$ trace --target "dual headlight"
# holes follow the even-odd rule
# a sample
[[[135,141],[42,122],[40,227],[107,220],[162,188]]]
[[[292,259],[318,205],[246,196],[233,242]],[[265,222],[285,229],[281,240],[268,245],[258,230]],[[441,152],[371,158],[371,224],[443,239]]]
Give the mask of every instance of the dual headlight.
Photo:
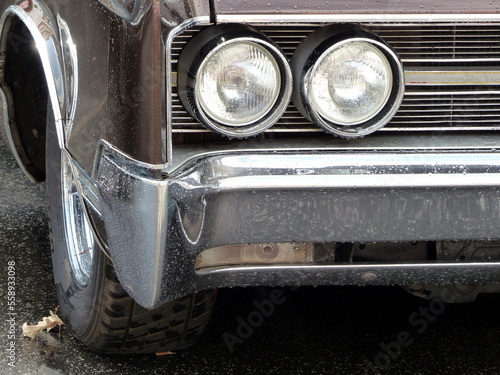
[[[222,25],[209,28],[201,32],[189,42],[179,58],[178,81],[178,92],[183,104],[194,117],[208,128],[225,136],[242,138],[259,134],[274,124],[281,116],[287,107],[293,92],[294,103],[304,116],[330,133],[346,137],[357,137],[371,133],[386,124],[395,113],[403,97],[404,85],[402,67],[395,53],[381,40],[374,35],[353,26],[326,27],[306,38],[296,51],[290,65],[278,46],[254,29],[240,25]]]
[[[291,70],[285,57],[278,47],[257,31],[240,25],[222,25],[209,28],[201,32],[189,42],[178,59],[178,90],[181,100],[190,113],[209,129],[226,136],[242,138],[259,134],[274,124],[281,116],[288,105],[292,91],[292,79]]]

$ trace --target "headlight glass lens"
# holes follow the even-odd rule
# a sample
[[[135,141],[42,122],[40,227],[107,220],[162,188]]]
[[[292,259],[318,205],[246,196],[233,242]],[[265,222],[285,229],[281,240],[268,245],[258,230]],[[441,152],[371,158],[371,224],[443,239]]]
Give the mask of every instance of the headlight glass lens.
[[[197,79],[196,88],[196,96],[199,106],[209,117],[222,124],[235,127],[247,125],[257,121],[268,113],[272,109],[278,98],[281,86],[280,68],[271,53],[257,43],[249,41],[235,41],[224,45],[213,52],[202,62]]]
[[[355,125],[365,122],[377,115],[387,102],[391,92],[393,80],[390,63],[383,53],[376,47],[368,42],[360,41],[349,41],[342,43],[335,44],[322,54],[313,68],[309,80],[309,87],[311,103],[322,117],[336,124],[343,125]]]

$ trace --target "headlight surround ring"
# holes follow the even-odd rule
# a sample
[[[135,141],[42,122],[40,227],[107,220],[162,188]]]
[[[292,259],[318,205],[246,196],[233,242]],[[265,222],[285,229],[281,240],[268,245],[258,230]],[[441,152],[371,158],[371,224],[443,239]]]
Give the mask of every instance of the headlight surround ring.
[[[362,137],[378,130],[388,123],[398,110],[404,95],[404,75],[402,65],[397,55],[385,42],[375,35],[357,26],[349,25],[326,27],[310,36],[303,41],[292,58],[292,65],[293,73],[296,78],[293,101],[296,106],[304,116],[327,132],[345,138],[353,138]],[[375,109],[350,121],[339,120],[327,113],[327,108],[319,108],[318,100],[315,100],[313,91],[318,87],[312,85],[320,64],[332,54],[349,44],[369,50],[371,54],[390,70],[390,79],[388,79],[388,90],[384,90],[381,98],[374,98],[379,101]],[[354,82],[357,78],[351,78]]]
[[[256,30],[247,26],[235,24],[226,24],[211,27],[202,31],[188,43],[179,57],[178,70],[178,89],[180,100],[191,115],[206,127],[215,132],[233,138],[244,138],[257,135],[269,128],[279,119],[286,109],[291,97],[293,85],[291,70],[286,58],[277,46]],[[255,58],[251,61],[236,61],[231,65],[231,55],[221,61],[218,55],[223,55],[231,49],[248,53]],[[231,111],[237,112],[240,103],[250,103],[255,106],[240,120],[231,118]],[[218,67],[225,64],[228,69],[222,69],[211,77],[199,76]],[[219,82],[223,79],[231,85],[225,86]],[[229,99],[224,103],[225,92],[229,94]],[[211,90],[215,93],[213,97],[205,93]],[[256,79],[260,73],[264,80]],[[238,91],[238,85],[242,85],[242,90]]]

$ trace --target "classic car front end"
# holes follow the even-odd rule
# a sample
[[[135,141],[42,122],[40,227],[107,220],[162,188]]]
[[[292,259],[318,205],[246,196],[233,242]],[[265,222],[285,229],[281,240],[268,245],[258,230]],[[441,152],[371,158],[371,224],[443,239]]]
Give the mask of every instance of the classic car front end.
[[[52,227],[54,272],[63,314],[79,338],[96,350],[107,352],[152,351],[189,346],[208,320],[217,287],[269,285],[401,285],[417,295],[453,302],[473,300],[478,292],[497,291],[500,278],[500,134],[500,13],[489,1],[444,3],[430,6],[412,1],[367,3],[362,1],[296,4],[223,1],[130,1],[70,2],[2,1],[2,98],[6,137],[23,169],[35,180],[47,180]],[[123,329],[123,319],[139,308],[142,322]],[[185,311],[186,326],[172,338],[176,313]],[[48,105],[44,115],[26,124],[26,114]],[[37,96],[29,94],[40,80],[46,83],[46,92]],[[113,314],[102,312],[115,303],[127,299]],[[146,344],[137,338],[152,337]]]

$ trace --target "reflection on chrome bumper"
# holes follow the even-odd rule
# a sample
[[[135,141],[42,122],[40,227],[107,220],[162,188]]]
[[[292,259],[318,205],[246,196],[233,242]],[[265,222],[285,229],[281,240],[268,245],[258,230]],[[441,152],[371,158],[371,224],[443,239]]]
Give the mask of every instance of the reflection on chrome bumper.
[[[195,260],[201,251],[218,246],[250,243],[304,242],[360,242],[473,239],[500,238],[500,154],[486,151],[476,152],[405,153],[291,152],[214,153],[196,158],[167,176],[154,168],[132,163],[111,148],[102,154],[96,178],[110,251],[119,278],[127,292],[143,306],[152,307],[186,293],[211,287],[248,285],[297,284],[382,284],[426,282],[469,282],[481,274],[481,281],[499,280],[496,264],[412,265],[369,265],[233,267],[195,273]],[[362,278],[364,272],[381,271],[377,277]]]

